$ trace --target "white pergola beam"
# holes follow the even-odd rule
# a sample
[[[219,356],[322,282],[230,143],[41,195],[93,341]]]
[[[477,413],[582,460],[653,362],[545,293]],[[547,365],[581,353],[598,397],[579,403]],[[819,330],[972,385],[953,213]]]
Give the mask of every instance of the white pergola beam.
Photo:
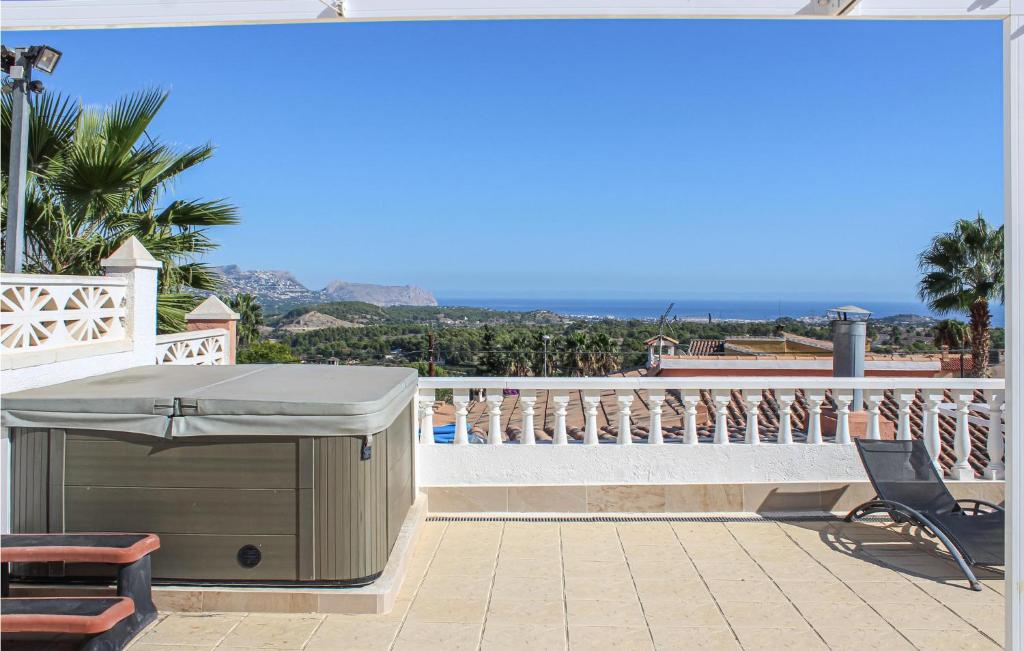
[[[822,0],[707,0],[647,0],[632,2],[621,0],[386,0],[344,0],[342,18],[332,6],[332,0],[2,0],[3,28],[8,31],[20,30],[127,28],[253,24],[444,19],[608,18],[745,19],[906,19],[921,18],[944,19],[1001,19],[1009,15],[1010,0]]]

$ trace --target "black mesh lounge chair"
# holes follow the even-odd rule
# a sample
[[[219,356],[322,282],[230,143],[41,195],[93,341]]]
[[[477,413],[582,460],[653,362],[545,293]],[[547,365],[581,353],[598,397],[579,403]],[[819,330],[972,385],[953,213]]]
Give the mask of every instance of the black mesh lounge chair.
[[[886,441],[857,439],[856,445],[869,478],[877,494],[875,498],[857,507],[846,516],[847,523],[874,513],[888,513],[896,523],[908,522],[922,528],[926,533],[939,539],[959,565],[974,590],[981,591],[981,586],[970,567],[1004,565],[1004,508],[982,500],[955,500],[940,477],[922,441]]]

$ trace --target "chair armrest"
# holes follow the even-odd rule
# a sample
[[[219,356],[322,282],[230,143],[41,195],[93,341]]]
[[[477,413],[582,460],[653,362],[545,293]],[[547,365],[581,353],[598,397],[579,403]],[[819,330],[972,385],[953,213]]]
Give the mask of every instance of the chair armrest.
[[[963,503],[969,504],[973,504],[973,508],[964,508],[963,510],[970,512],[973,514],[986,513],[980,508],[983,506],[997,512],[1005,512],[1004,508],[989,501],[971,498],[957,499],[956,502],[959,506]]]

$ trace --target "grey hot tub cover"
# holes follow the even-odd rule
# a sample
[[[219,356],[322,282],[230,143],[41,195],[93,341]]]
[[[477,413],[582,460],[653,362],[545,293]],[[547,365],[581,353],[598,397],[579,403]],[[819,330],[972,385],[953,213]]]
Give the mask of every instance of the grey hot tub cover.
[[[319,365],[228,365],[224,366],[154,366],[140,367],[2,396],[2,426],[9,427],[108,430],[166,437],[261,435],[288,436],[362,436],[386,429],[409,403],[416,391],[417,373],[412,369],[396,367],[346,367]]]

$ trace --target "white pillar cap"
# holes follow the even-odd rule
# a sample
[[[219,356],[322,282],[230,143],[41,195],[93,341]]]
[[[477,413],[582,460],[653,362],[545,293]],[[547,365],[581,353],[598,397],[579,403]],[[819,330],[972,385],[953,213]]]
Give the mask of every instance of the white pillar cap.
[[[158,269],[162,267],[162,262],[156,260],[135,236],[131,236],[107,258],[100,261],[101,266],[105,268],[135,268]]]
[[[201,320],[239,320],[240,315],[232,310],[216,296],[212,295],[206,299],[186,316],[186,321]]]

